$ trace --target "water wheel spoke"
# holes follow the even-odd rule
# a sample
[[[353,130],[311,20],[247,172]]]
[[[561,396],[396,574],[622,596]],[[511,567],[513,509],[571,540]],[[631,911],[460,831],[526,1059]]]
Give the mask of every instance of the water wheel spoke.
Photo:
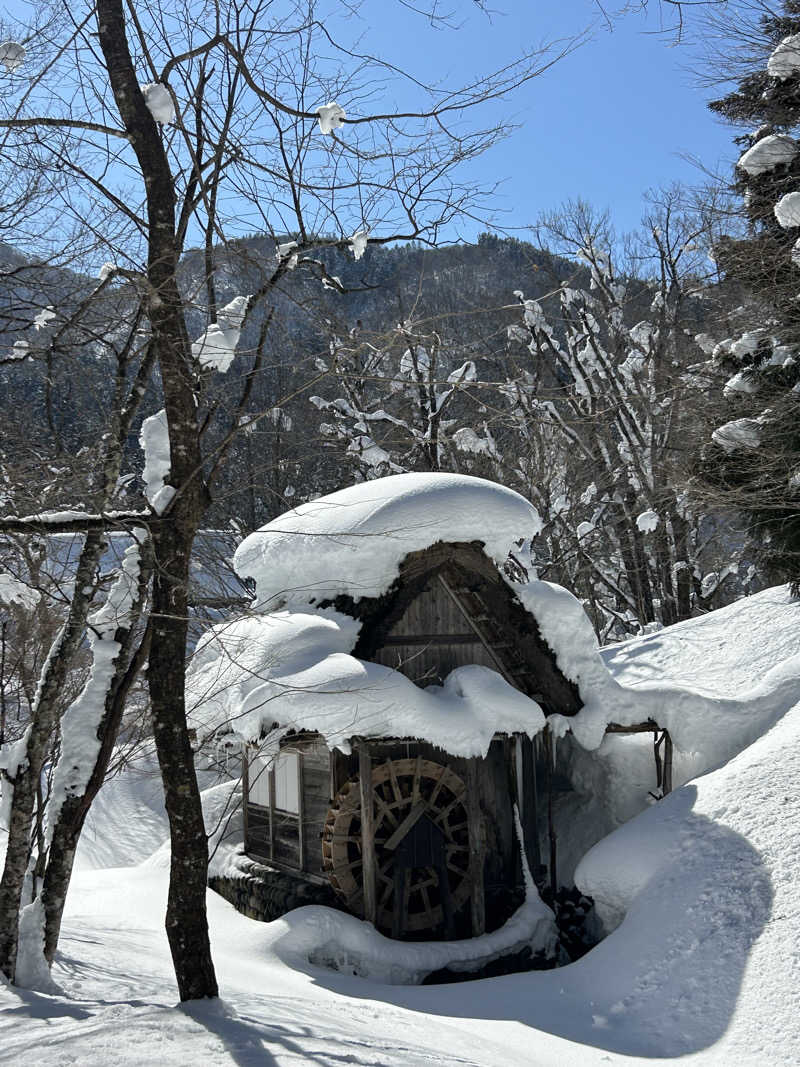
[[[435,785],[429,801],[429,806],[432,807],[435,805],[439,792],[444,783],[444,779],[447,769],[443,764],[437,777]]]
[[[394,884],[392,879],[385,879],[387,884],[380,898],[378,906],[379,911],[384,909],[387,904],[389,899],[393,894]]]
[[[399,783],[395,767],[395,761],[388,760],[391,785],[395,796],[396,805],[404,806],[405,802]]]
[[[402,899],[395,898],[397,851],[386,849],[386,844],[415,808],[424,805],[423,818],[430,819],[444,836],[444,841],[436,834],[437,844],[446,873],[443,877],[454,908],[460,907],[469,896],[469,855],[466,840],[466,813],[463,809],[464,781],[448,767],[417,755],[383,762],[373,766],[373,791],[375,812],[374,841],[376,856],[375,879],[379,928],[388,933],[396,920],[396,914],[402,916],[401,929],[408,933],[423,933],[436,927],[443,919],[438,868],[421,867],[409,871],[402,881]],[[336,804],[329,811],[322,842],[323,863],[334,887],[354,912],[363,914],[363,897],[361,847],[360,790],[356,778],[340,791]],[[408,824],[407,832],[412,833],[417,822]],[[462,843],[454,839],[454,833],[465,839]]]
[[[446,822],[447,816],[454,810],[457,805],[461,804],[463,797],[463,791],[462,791],[452,799],[450,803],[444,808],[440,810],[435,819],[436,822],[441,824],[443,820]],[[445,825],[441,827],[445,830]]]
[[[419,887],[422,896],[424,908],[424,913],[432,917],[433,919],[433,910],[427,890],[427,883]],[[433,925],[433,920],[430,924]]]
[[[420,792],[420,783],[422,764],[422,757],[418,754],[415,763],[411,799],[411,808],[415,807],[419,800]]]
[[[375,793],[375,801],[379,809],[380,821],[385,817],[392,825],[392,829],[396,829],[399,823],[393,812],[390,810],[390,806]]]

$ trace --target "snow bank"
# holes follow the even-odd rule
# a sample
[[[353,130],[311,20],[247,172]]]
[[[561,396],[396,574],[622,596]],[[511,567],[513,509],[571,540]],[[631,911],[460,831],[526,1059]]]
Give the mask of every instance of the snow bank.
[[[661,1056],[686,1052],[689,1033],[695,1046],[724,1035],[727,1048],[714,1063],[742,1062],[778,1064],[795,1062],[797,1037],[797,945],[800,934],[796,874],[800,843],[800,810],[796,785],[800,764],[800,707],[795,707],[767,734],[725,766],[674,793],[596,845],[579,864],[575,879],[582,890],[591,894],[607,929],[616,931],[576,967],[604,984],[597,987],[610,1028],[630,1027],[632,1012],[642,1012],[643,1002],[659,1003],[665,1025],[656,1046]],[[730,1015],[735,1011],[737,1024],[730,1030]],[[613,970],[602,971],[613,960]]]
[[[504,563],[515,540],[536,534],[542,527],[537,510],[516,492],[480,478],[454,474],[400,474],[352,486],[289,511],[246,538],[235,552],[234,564],[239,575],[255,579],[259,607],[307,604],[347,594],[355,599],[382,594],[398,576],[400,562],[410,552],[427,548],[438,541],[465,542],[480,541],[499,567]]]
[[[496,731],[534,735],[544,727],[544,715],[538,704],[507,683],[497,672],[478,665],[456,668],[441,685],[422,688],[389,667],[359,660],[346,653],[355,642],[359,625],[346,616],[281,612],[237,621],[212,631],[199,647],[188,672],[187,693],[192,721],[204,735],[231,730],[245,741],[255,741],[275,724],[283,730],[318,730],[329,747],[347,751],[352,736],[378,737],[395,736],[425,739],[455,755],[468,757],[486,754]]]
[[[574,716],[550,715],[548,721],[556,737],[570,732],[584,749],[595,750],[602,744],[607,724],[634,725],[651,719],[668,730],[679,753],[692,754],[691,773],[701,773],[738,753],[771,726],[785,711],[800,699],[800,652],[782,660],[757,681],[737,692],[736,697],[716,697],[684,685],[645,680],[635,687],[621,684],[608,669],[600,655],[594,631],[579,601],[569,591],[547,582],[535,581],[512,587],[521,601],[537,620],[543,638],[553,650],[562,673],[577,684],[584,707]]]
[[[408,942],[393,940],[382,935],[369,923],[330,908],[311,906],[296,909],[274,923],[275,929],[283,931],[275,942],[275,952],[289,963],[294,958],[391,985],[415,985],[432,972],[445,968],[474,972],[497,958],[529,947],[534,951],[555,952],[556,930],[552,911],[543,903],[535,890],[502,927],[488,934],[458,941]]]

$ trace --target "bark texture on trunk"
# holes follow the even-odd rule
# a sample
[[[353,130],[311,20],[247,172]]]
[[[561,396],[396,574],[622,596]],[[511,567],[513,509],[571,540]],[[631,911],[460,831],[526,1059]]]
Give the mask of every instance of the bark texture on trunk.
[[[123,0],[97,0],[99,39],[115,100],[143,178],[147,202],[149,315],[154,353],[160,370],[170,445],[171,466],[169,480],[177,492],[154,538],[153,637],[148,673],[154,735],[161,770],[170,829],[172,854],[166,925],[181,1000],[218,995],[206,920],[207,841],[185,713],[184,697],[189,565],[193,540],[210,498],[203,479],[194,384],[194,371],[177,280],[179,248],[175,224],[175,186],[159,130],[144,101],[127,42]]]
[[[60,697],[71,664],[85,632],[96,572],[103,550],[104,540],[101,532],[97,530],[87,533],[75,573],[75,590],[65,624],[54,642],[42,671],[38,689],[32,708],[25,760],[14,776],[5,865],[0,883],[0,969],[9,980],[14,982],[18,944],[18,924],[24,881],[30,854],[34,809],[43,765],[50,748],[50,741],[57,721]]]

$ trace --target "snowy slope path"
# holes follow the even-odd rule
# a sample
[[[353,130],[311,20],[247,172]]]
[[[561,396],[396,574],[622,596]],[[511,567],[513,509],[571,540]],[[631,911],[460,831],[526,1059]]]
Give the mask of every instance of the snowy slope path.
[[[800,1060],[800,706],[784,711],[789,660],[800,648],[800,606],[778,588],[749,598],[727,609],[605,652],[616,677],[627,684],[687,682],[712,694],[734,694],[774,676],[776,708],[763,735],[720,768],[696,779],[620,827],[585,855],[575,875],[614,932],[578,963],[561,969],[448,986],[387,986],[309,964],[307,946],[326,924],[315,923],[315,909],[302,909],[273,924],[248,921],[212,892],[208,898],[213,947],[224,1000],[178,1007],[162,920],[168,877],[161,814],[149,779],[118,779],[102,793],[68,899],[61,945],[53,975],[61,991],[51,996],[0,987],[0,1064],[49,1067],[72,1065],[297,1065],[387,1067],[594,1067],[601,1064],[677,1064],[687,1067],[794,1067]]]

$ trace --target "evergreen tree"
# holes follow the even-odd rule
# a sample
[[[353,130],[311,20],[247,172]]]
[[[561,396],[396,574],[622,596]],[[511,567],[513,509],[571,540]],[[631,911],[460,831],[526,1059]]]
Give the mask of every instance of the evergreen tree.
[[[744,288],[754,298],[748,330],[717,345],[712,360],[728,375],[724,393],[730,418],[713,433],[713,444],[704,457],[702,475],[713,495],[743,512],[753,535],[764,543],[767,562],[775,576],[800,584],[800,306],[800,18],[799,0],[785,0],[782,12],[761,15],[758,26],[763,48],[759,66],[742,76],[735,90],[709,106],[732,123],[748,126],[751,131],[736,139],[743,151],[736,166],[734,189],[743,198],[744,232],[720,239],[714,254],[726,279]]]

